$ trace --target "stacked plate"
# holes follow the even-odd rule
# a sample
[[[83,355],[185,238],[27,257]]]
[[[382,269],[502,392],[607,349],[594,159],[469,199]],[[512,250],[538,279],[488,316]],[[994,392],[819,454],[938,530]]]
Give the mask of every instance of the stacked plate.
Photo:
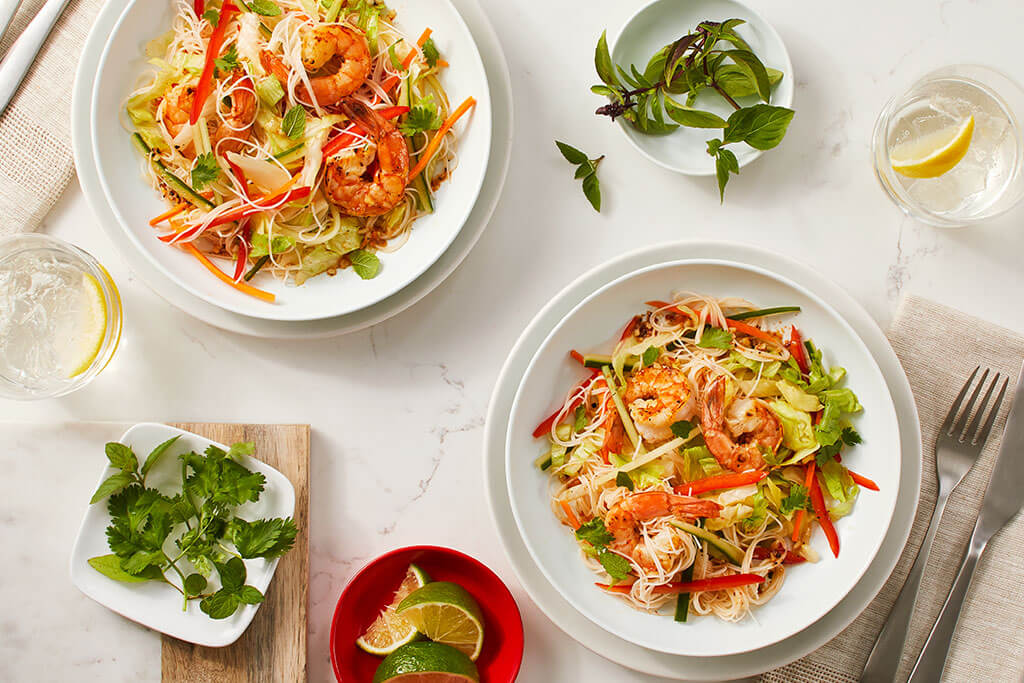
[[[503,542],[524,587],[544,612],[568,634],[598,654],[645,673],[687,680],[717,680],[746,676],[784,665],[821,646],[848,625],[876,595],[891,572],[905,544],[916,509],[921,471],[921,447],[916,410],[907,380],[884,335],[862,308],[840,289],[810,269],[781,256],[745,246],[720,243],[677,243],[648,248],[622,257],[581,276],[541,311],[519,339],[502,371],[489,408],[485,449],[486,482],[492,510]],[[550,512],[547,478],[532,465],[540,447],[530,433],[583,371],[566,356],[568,348],[597,349],[611,344],[612,328],[635,313],[645,300],[663,298],[676,289],[742,297],[766,306],[799,304],[801,327],[825,350],[829,362],[846,366],[850,385],[866,408],[857,425],[866,440],[843,461],[879,482],[881,492],[863,492],[853,513],[839,524],[843,551],[834,558],[819,530],[811,541],[822,560],[791,567],[781,592],[741,623],[726,623],[708,616],[677,625],[671,617],[641,613],[593,588],[594,576],[579,559],[576,544]]]
[[[460,138],[458,169],[438,193],[436,212],[418,220],[406,245],[384,256],[380,276],[364,282],[348,269],[333,277],[315,277],[300,287],[267,281],[258,284],[276,294],[277,304],[254,300],[216,281],[186,254],[160,243],[146,221],[166,208],[139,173],[139,158],[121,124],[120,105],[146,64],[138,36],[158,36],[170,26],[173,7],[132,0],[112,0],[103,6],[83,49],[72,94],[72,132],[75,161],[82,188],[103,229],[138,276],[169,302],[206,322],[231,331],[267,337],[317,337],[359,330],[397,314],[433,290],[458,266],[481,235],[499,199],[510,157],[512,125],[511,87],[507,65],[495,34],[476,0],[392,1],[400,17],[412,27],[431,25],[451,65],[445,72],[445,86],[454,101],[473,95],[478,102]]]

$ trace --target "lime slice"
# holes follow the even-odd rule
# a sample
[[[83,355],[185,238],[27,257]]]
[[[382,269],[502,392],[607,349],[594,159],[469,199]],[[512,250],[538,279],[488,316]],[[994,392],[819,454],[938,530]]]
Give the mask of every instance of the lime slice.
[[[107,322],[107,315],[105,299],[100,283],[90,274],[82,273],[81,309],[75,313],[75,320],[68,330],[70,336],[62,342],[61,365],[68,373],[67,377],[74,377],[88,370],[99,353],[106,334]]]
[[[399,648],[385,659],[378,668],[373,679],[373,683],[477,683],[480,679],[476,666],[464,653],[452,647],[439,643],[422,641],[410,643]]]
[[[907,141],[898,145],[891,150],[890,161],[894,170],[904,176],[915,178],[933,178],[944,174],[956,166],[966,154],[972,139],[975,123],[973,116],[969,116],[963,122]]]
[[[434,641],[446,644],[458,649],[475,661],[482,650],[484,629],[481,611],[478,604],[466,590],[457,584],[446,582],[433,582],[413,592],[398,605],[397,613],[405,618],[421,633]]]
[[[409,568],[392,601],[356,642],[359,648],[371,654],[382,656],[392,653],[399,647],[415,640],[419,635],[415,627],[406,619],[395,612],[397,606],[409,595],[429,582],[429,576],[413,563]]]

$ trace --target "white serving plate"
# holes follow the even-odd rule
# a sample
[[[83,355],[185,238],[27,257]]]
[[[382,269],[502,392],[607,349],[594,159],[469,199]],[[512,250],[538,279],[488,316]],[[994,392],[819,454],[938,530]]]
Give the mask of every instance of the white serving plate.
[[[209,647],[229,646],[242,635],[256,614],[259,605],[243,605],[228,619],[214,620],[201,611],[196,600],[191,601],[183,612],[181,595],[168,585],[156,582],[124,583],[105,577],[87,563],[89,558],[110,554],[105,531],[111,520],[104,500],[88,507],[72,551],[70,567],[72,583],[86,595],[102,605],[137,623],[182,640]],[[192,433],[162,424],[144,423],[131,427],[118,441],[132,447],[141,463],[155,446],[175,436],[180,436],[147,475],[147,483],[165,492],[180,490],[180,467],[179,454],[191,451],[202,453],[210,444],[228,450],[226,446]],[[265,488],[258,501],[245,504],[236,508],[238,516],[248,520],[273,517],[292,517],[295,509],[295,494],[293,485],[282,473],[255,458],[242,456],[242,464],[251,470],[263,473],[266,478]],[[275,573],[279,558],[270,560],[259,558],[245,561],[248,584],[265,593]],[[112,467],[105,466],[97,485],[116,471]],[[102,455],[102,444],[96,444],[96,453]],[[211,588],[220,586],[211,580]]]
[[[162,272],[151,267],[143,253],[121,228],[107,201],[98,177],[93,151],[91,98],[99,62],[107,37],[129,0],[109,0],[100,10],[83,47],[72,92],[71,115],[72,143],[79,183],[100,225],[136,275],[164,299],[181,310],[213,326],[233,332],[261,337],[294,339],[327,337],[357,331],[386,320],[416,303],[443,282],[464,259],[482,234],[499,200],[509,165],[512,135],[512,104],[509,72],[498,40],[484,13],[475,0],[453,0],[472,31],[483,56],[491,90],[493,131],[486,182],[467,222],[449,249],[421,276],[408,286],[377,304],[343,316],[304,322],[275,321],[241,315],[208,303],[184,289]]]
[[[634,64],[641,70],[658,50],[688,33],[704,20],[720,21],[737,18],[747,21],[735,30],[750,46],[766,67],[778,69],[784,73],[782,80],[772,89],[770,105],[792,107],[795,83],[792,64],[784,43],[773,27],[756,11],[739,0],[653,0],[640,9],[627,21],[611,47],[612,60],[625,68]],[[666,169],[689,175],[706,176],[715,175],[715,161],[707,152],[706,140],[721,137],[722,131],[717,129],[680,128],[668,135],[647,135],[638,131],[622,118],[619,124],[622,131],[634,147],[650,160]],[[714,91],[698,94],[694,107],[717,114],[726,120],[735,109]],[[740,168],[764,153],[742,142],[727,147],[735,152]],[[739,103],[745,106],[756,103],[756,98],[750,96]],[[673,98],[678,102],[685,103],[684,95]]]
[[[674,680],[713,681],[751,676],[788,664],[825,644],[850,624],[876,596],[897,563],[909,535],[917,507],[921,477],[921,442],[916,406],[903,370],[889,343],[872,318],[844,290],[808,267],[776,253],[748,245],[708,241],[663,243],[628,253],[580,276],[539,312],[517,341],[499,375],[489,408],[485,429],[485,486],[499,536],[522,585],[541,610],[564,632],[590,650],[625,667]],[[786,273],[795,282],[816,292],[841,314],[863,340],[883,373],[899,416],[901,473],[896,508],[877,556],[855,587],[831,610],[813,625],[775,644],[744,653],[711,658],[675,655],[644,648],[606,631],[578,612],[548,581],[528,552],[513,516],[505,474],[506,435],[514,396],[529,362],[547,335],[582,299],[605,284],[639,268],[681,258],[729,260]]]
[[[470,30],[449,0],[397,0],[390,5],[398,12],[398,24],[413,35],[429,24],[439,48],[451,65],[441,77],[454,107],[468,96],[477,98],[477,107],[455,126],[459,133],[458,168],[437,193],[434,213],[417,220],[407,243],[394,253],[381,254],[382,267],[379,275],[371,280],[362,280],[349,268],[332,277],[315,277],[299,287],[283,283],[267,273],[252,283],[277,295],[277,302],[270,304],[238,292],[210,275],[196,259],[159,241],[147,220],[167,208],[160,196],[145,183],[139,168],[140,158],[122,124],[121,104],[147,66],[142,48],[144,39],[162,34],[172,24],[172,3],[155,4],[137,0],[128,4],[112,29],[101,54],[90,105],[92,147],[100,184],[120,229],[148,261],[148,267],[158,270],[192,295],[226,310],[257,318],[286,321],[306,321],[335,317],[370,307],[405,287],[432,266],[452,244],[473,209],[486,174],[491,146],[492,107],[486,72]]]
[[[722,656],[747,651],[775,643],[817,621],[852,589],[874,558],[891,520],[899,484],[899,434],[895,410],[883,376],[863,342],[842,318],[810,291],[766,270],[726,261],[692,259],[650,266],[618,278],[587,297],[552,330],[535,354],[521,382],[512,410],[507,438],[506,473],[513,512],[527,548],[548,579],[576,609],[610,632],[644,647],[674,654],[694,656]],[[569,348],[589,352],[609,352],[621,327],[651,299],[667,299],[676,290],[741,297],[763,307],[798,304],[803,310],[795,319],[803,334],[823,350],[826,364],[847,367],[846,385],[854,390],[866,410],[854,420],[866,443],[844,454],[844,463],[880,484],[881,492],[865,492],[858,500],[853,513],[836,523],[842,544],[839,558],[834,558],[820,529],[815,532],[810,543],[823,559],[787,568],[784,587],[766,604],[755,609],[751,617],[734,624],[710,617],[692,618],[683,639],[667,608],[658,617],[632,608],[624,601],[594,587],[595,574],[582,562],[576,541],[550,511],[550,478],[532,465],[546,441],[532,438],[533,428],[556,408],[568,389],[585,376],[585,370],[567,356]]]

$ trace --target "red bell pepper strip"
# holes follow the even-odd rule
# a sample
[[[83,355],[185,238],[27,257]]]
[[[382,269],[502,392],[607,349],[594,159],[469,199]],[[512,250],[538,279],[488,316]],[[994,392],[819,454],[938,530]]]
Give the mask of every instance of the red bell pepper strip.
[[[806,374],[809,372],[809,365],[806,353],[800,333],[794,325],[791,331],[790,341],[786,345],[787,348],[799,367],[801,373]]]
[[[640,321],[640,316],[634,316],[625,327],[620,337],[620,342],[632,336],[636,328]]]
[[[829,512],[826,507],[817,477],[815,476],[811,478],[811,483],[809,491],[813,509],[820,525],[828,541],[830,547],[835,557],[838,557],[840,548],[838,536],[831,520]],[[814,464],[808,466],[813,468]]]
[[[722,489],[729,489],[757,483],[767,476],[767,472],[763,470],[753,470],[747,472],[726,474],[704,478],[680,485],[675,487],[675,493],[682,495],[696,495],[710,491]]]
[[[203,70],[195,90],[194,100],[190,117],[190,124],[195,125],[213,88],[213,80],[215,65],[215,60],[219,57],[226,33],[232,18],[239,10],[232,0],[224,0],[220,13],[217,25],[212,32],[208,46]]]
[[[728,327],[736,331],[772,344],[779,344],[779,339],[774,335],[764,331],[756,327],[743,322],[727,318],[726,321]]]
[[[533,438],[538,438],[549,432],[561,412],[561,407],[540,423],[533,433]],[[589,377],[577,385],[577,390],[600,374],[600,369],[594,369]],[[573,410],[582,403],[582,397],[576,397],[570,404],[567,413]]]
[[[205,0],[193,0],[193,7],[195,14],[197,18],[202,18],[204,13],[205,5]]]
[[[805,510],[801,509],[796,512],[794,519],[794,527],[791,539],[794,543],[800,542],[801,528],[805,515]],[[808,464],[805,476],[805,488],[809,491],[811,487],[811,483],[815,477],[815,461],[813,460]]]
[[[722,576],[696,580],[687,582],[678,582],[657,586],[652,589],[655,594],[667,595],[717,590],[764,583],[766,579],[762,576],[750,573]],[[620,584],[612,585],[600,583],[594,583],[597,587],[610,592],[626,594],[630,592],[632,584]]]
[[[880,491],[879,486],[872,480],[856,473],[849,469],[848,472],[855,483],[867,489],[874,491]]]

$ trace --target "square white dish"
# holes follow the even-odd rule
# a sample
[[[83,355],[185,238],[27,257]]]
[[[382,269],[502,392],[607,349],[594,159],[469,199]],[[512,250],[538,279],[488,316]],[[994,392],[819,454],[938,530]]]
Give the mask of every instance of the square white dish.
[[[110,554],[105,531],[111,520],[105,500],[88,507],[73,548],[70,563],[72,583],[86,595],[102,605],[135,622],[178,639],[208,647],[228,646],[241,636],[254,618],[260,605],[242,605],[229,619],[213,620],[200,610],[198,601],[191,601],[183,612],[181,595],[168,585],[159,582],[123,583],[104,576],[87,563],[89,558]],[[189,432],[162,424],[142,423],[130,428],[118,441],[133,448],[141,462],[155,446],[175,436],[179,438],[148,473],[147,482],[165,493],[176,492],[180,486],[180,454],[192,451],[201,453],[211,445],[227,450],[226,446]],[[262,473],[266,478],[265,488],[257,502],[244,504],[235,509],[238,516],[248,520],[270,517],[292,517],[295,509],[295,493],[293,485],[282,473],[255,458],[240,456],[240,462],[249,470]],[[278,560],[257,559],[245,560],[247,575],[246,583],[265,593],[275,573]],[[108,463],[104,468],[98,483],[116,472]],[[172,534],[167,541],[171,545],[177,534]],[[97,454],[102,452],[97,444]]]

